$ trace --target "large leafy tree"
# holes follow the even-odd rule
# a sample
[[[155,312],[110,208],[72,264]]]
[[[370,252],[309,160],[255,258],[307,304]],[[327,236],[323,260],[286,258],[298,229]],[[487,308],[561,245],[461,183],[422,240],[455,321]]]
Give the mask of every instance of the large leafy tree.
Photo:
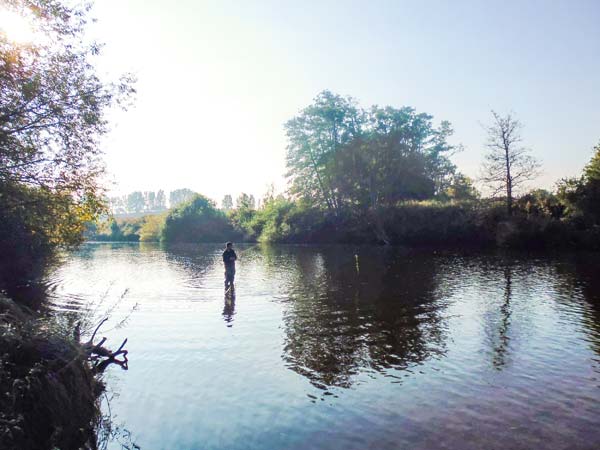
[[[65,207],[71,206],[73,211],[85,211],[88,219],[100,212],[101,204],[98,200],[101,193],[99,181],[104,169],[98,139],[108,131],[107,110],[115,105],[124,105],[133,91],[131,79],[126,76],[112,83],[100,80],[93,62],[100,52],[100,45],[86,41],[84,31],[88,18],[89,5],[70,7],[57,0],[4,0],[3,7],[13,11],[31,22],[38,38],[30,43],[13,42],[10,35],[0,33],[0,189],[8,196],[8,191],[2,187],[17,184],[43,191],[48,202],[55,193],[57,201],[66,202]]]
[[[191,199],[176,207],[171,209],[166,217],[161,233],[161,240],[171,243],[176,242],[224,242],[238,236],[229,222],[224,212],[217,209],[213,201],[199,194],[195,194]]]
[[[341,199],[331,174],[332,165],[336,163],[335,154],[346,144],[356,137],[361,135],[364,119],[364,113],[351,97],[343,97],[326,90],[317,95],[314,102],[285,124],[285,128],[288,139],[287,158],[288,176],[291,182],[291,193],[310,199],[316,204],[324,206],[333,211],[338,211],[341,206]]]
[[[600,223],[600,142],[594,149],[594,154],[591,160],[585,168],[583,177],[584,179],[585,193],[583,202],[584,204],[584,211],[593,219],[595,223]]]
[[[105,210],[101,180],[104,168],[98,139],[108,131],[107,111],[114,106],[126,106],[133,91],[132,78],[125,76],[113,82],[102,80],[97,74],[94,61],[100,53],[100,45],[86,40],[85,31],[90,5],[75,6],[56,0],[4,0],[0,6],[30,22],[35,33],[32,42],[16,42],[11,35],[0,31],[0,212],[4,223],[0,235],[3,258],[10,259],[36,249],[52,247],[57,244],[73,244],[81,241],[85,222],[93,219]],[[22,230],[18,239],[10,238],[14,230]]]
[[[291,192],[308,200],[314,205],[323,206],[335,211],[350,207],[360,211],[391,205],[403,200],[431,198],[446,191],[453,179],[455,168],[447,156],[455,149],[448,142],[448,137],[453,133],[449,123],[443,122],[436,128],[430,115],[416,112],[413,108],[372,107],[368,112],[360,109],[352,98],[344,98],[327,91],[318,95],[314,102],[286,124],[289,142],[288,149],[288,176],[291,181]]]
[[[564,179],[559,182],[557,188],[557,195],[561,202],[566,206],[567,214],[573,214],[580,215],[588,221],[595,224],[600,223],[600,143],[594,147],[594,153],[590,161],[586,166],[580,178],[574,178]]]

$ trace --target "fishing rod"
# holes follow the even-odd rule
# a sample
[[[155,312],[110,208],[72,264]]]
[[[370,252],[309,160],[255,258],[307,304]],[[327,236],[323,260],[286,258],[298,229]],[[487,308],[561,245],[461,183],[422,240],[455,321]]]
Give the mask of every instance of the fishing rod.
[[[245,249],[239,251],[241,252],[237,253],[236,251],[236,255],[238,258],[239,260],[239,257],[250,250],[255,248],[260,245],[257,243]]]

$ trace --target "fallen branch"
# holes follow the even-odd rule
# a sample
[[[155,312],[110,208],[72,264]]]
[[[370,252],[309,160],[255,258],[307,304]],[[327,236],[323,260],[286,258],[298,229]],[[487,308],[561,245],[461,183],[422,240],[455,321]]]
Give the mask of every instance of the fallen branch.
[[[118,365],[124,370],[128,370],[128,361],[127,357],[128,351],[124,349],[127,339],[123,341],[118,349],[114,352],[103,346],[107,339],[105,336],[95,345],[93,341],[100,328],[109,318],[105,318],[98,324],[89,341],[83,344],[83,348],[87,358],[92,364],[92,370],[96,373],[102,373],[109,365],[114,364]],[[117,358],[122,355],[122,358]]]

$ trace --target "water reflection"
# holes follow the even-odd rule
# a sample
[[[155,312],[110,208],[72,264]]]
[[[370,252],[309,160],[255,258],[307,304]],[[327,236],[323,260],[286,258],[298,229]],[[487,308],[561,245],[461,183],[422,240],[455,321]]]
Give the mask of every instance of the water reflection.
[[[179,244],[170,246],[164,248],[164,252],[166,259],[170,266],[179,270],[183,273],[183,278],[190,287],[202,288],[204,285],[203,281],[207,275],[216,270],[219,265],[219,246],[211,244],[205,244],[193,245]]]
[[[235,292],[230,293],[225,295],[223,312],[222,314],[225,322],[229,328],[233,326],[233,321],[235,313]]]
[[[591,348],[600,356],[600,278],[599,274],[600,260],[600,255],[594,254],[581,254],[574,255],[570,258],[556,265],[556,269],[557,275],[561,281],[560,287],[564,293],[563,298],[568,299],[569,303],[580,302],[582,311],[581,320],[583,328],[588,335]],[[566,320],[572,320],[570,316]],[[600,360],[598,364],[600,367]]]
[[[99,246],[73,257],[52,280],[70,300],[69,309],[99,297],[115,279],[111,292],[132,288],[125,300],[142,305],[124,331],[136,360],[126,375],[113,372],[111,383],[122,395],[114,401],[115,412],[135,431],[144,448],[226,448],[231,449],[298,448],[395,448],[428,449],[442,442],[447,449],[494,448],[500,440],[505,448],[587,448],[598,439],[598,384],[600,353],[600,283],[598,259],[569,254],[556,257],[510,254],[472,255],[361,247],[262,246],[248,250],[238,262],[238,299],[223,298],[222,245],[161,247],[153,246]]]
[[[490,333],[492,344],[492,364],[497,370],[501,370],[507,363],[510,340],[509,332],[511,315],[512,276],[512,269],[509,264],[502,270],[504,282],[502,297],[502,302],[498,309],[498,316],[487,322],[488,329],[492,328]]]
[[[432,356],[443,354],[445,346],[441,312],[445,305],[436,298],[436,261],[421,261],[419,257],[396,249],[381,249],[330,247],[316,252],[312,249],[295,249],[289,252],[281,248],[273,249],[269,257],[270,265],[278,270],[285,268],[287,294],[284,299],[283,323],[285,328],[285,336],[283,360],[290,369],[307,377],[312,384],[323,389],[334,386],[347,388],[353,385],[359,372],[376,372],[387,373],[387,369],[407,368]]]

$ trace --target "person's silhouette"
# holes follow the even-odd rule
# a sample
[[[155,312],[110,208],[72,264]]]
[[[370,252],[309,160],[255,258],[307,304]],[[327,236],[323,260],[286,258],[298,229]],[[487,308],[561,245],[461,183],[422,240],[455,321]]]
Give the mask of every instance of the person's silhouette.
[[[226,242],[226,248],[222,255],[225,268],[225,291],[231,291],[234,289],[235,267],[235,261],[237,260],[237,256],[233,248],[233,242]]]

